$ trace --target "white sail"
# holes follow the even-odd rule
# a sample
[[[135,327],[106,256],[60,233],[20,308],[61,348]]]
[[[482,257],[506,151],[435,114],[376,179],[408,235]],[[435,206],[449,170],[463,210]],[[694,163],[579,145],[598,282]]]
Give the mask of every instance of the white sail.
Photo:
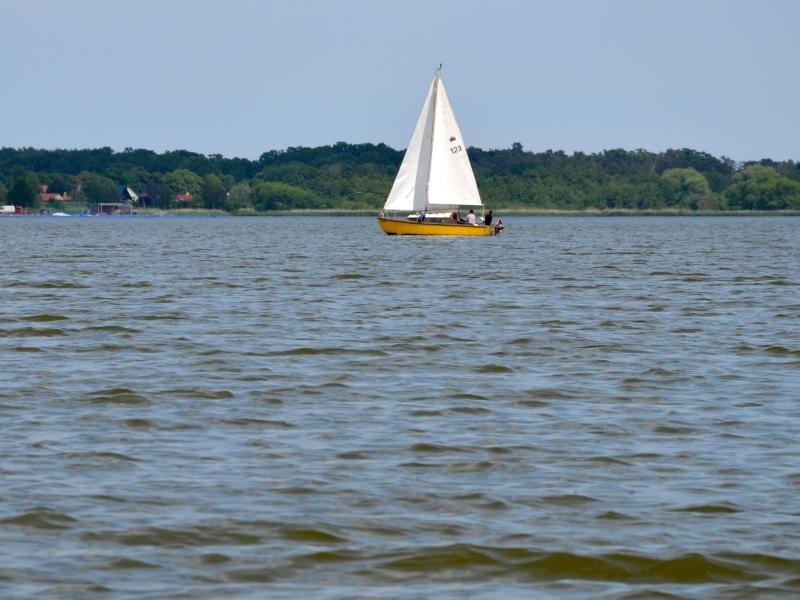
[[[409,145],[383,210],[398,211],[418,211],[434,206],[472,205],[477,206],[482,204],[463,140],[438,70],[430,87]]]
[[[430,153],[434,120],[434,106],[433,102],[437,80],[436,75],[429,89],[413,134],[387,200],[384,206],[384,210],[400,211],[416,211],[423,210],[427,203],[427,181],[430,169]]]
[[[428,205],[482,205],[480,196],[462,136],[442,81],[438,84],[435,106],[433,141],[428,189]]]

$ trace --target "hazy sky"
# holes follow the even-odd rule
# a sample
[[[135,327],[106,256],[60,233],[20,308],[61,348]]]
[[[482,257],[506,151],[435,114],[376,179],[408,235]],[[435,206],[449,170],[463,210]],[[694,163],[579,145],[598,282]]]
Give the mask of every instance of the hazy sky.
[[[468,145],[502,149],[519,140],[527,149],[594,152],[612,148],[661,150],[684,146],[739,160],[766,158],[800,160],[800,0],[560,0],[222,0],[0,0],[0,146],[149,148],[158,151],[174,149],[256,158],[265,150],[339,142],[384,142],[398,149],[407,145],[435,66],[444,63],[443,78]]]

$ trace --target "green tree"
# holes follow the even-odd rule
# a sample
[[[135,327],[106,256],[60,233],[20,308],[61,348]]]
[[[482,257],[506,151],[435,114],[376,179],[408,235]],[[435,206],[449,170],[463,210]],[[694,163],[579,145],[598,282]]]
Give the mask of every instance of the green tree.
[[[72,175],[61,173],[56,173],[52,174],[41,174],[40,179],[43,184],[47,184],[48,188],[48,192],[61,194],[70,193],[74,190],[77,184],[77,178]]]
[[[687,207],[693,210],[715,210],[719,209],[719,203],[712,192],[708,182],[705,176],[692,167],[686,168],[672,168],[663,172],[662,178],[668,186],[669,191],[672,200],[670,204]]]
[[[800,209],[800,182],[779,174],[774,167],[752,164],[733,176],[734,183],[725,190],[724,194],[731,209],[748,210],[767,210]]]
[[[639,196],[639,189],[629,181],[625,179],[613,179],[604,186],[603,192],[605,207],[610,208],[618,208],[629,209],[637,207]]]
[[[253,188],[253,201],[256,209],[261,211],[295,209],[300,208],[316,208],[320,206],[322,200],[315,194],[308,190],[280,182],[266,181],[256,182]]]
[[[247,183],[240,183],[231,187],[230,190],[226,196],[224,208],[228,211],[234,211],[253,208],[252,199],[252,191],[250,187]]]
[[[128,168],[109,170],[108,175],[125,186],[129,187],[140,196],[148,190],[148,184],[154,176],[149,171],[138,166]]]
[[[206,208],[215,209],[220,209],[224,208],[226,200],[226,195],[227,191],[223,182],[219,176],[215,174],[209,174],[203,179],[202,195],[203,201]]]
[[[84,171],[79,174],[79,179],[84,200],[89,203],[93,204],[100,203],[115,203],[120,201],[120,193],[114,181],[108,178],[89,171]]]
[[[39,196],[41,192],[41,186],[38,177],[32,172],[26,171],[20,173],[14,177],[12,188],[8,191],[7,200],[11,204],[23,206],[29,209],[37,209],[40,203]]]
[[[1,180],[0,183],[0,204],[5,204],[7,200],[8,191],[5,185]]]
[[[159,190],[160,205],[164,208],[168,208],[174,206],[177,194],[191,194],[193,198],[190,206],[202,206],[202,196],[203,178],[192,171],[184,168],[180,168],[165,174],[161,179]],[[181,207],[187,207],[187,203],[183,203]]]

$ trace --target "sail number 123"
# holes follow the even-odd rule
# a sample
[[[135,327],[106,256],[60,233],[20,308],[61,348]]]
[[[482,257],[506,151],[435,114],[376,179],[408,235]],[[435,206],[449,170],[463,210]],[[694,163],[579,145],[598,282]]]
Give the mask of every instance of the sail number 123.
[[[450,148],[450,150],[452,154],[456,154],[464,149],[462,147],[461,145],[457,145]]]

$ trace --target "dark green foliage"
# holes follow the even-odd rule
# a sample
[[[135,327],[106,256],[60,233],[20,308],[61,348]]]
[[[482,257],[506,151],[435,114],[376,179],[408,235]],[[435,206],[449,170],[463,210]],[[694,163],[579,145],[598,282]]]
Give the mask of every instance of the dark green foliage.
[[[672,168],[662,173],[662,179],[667,186],[667,195],[671,205],[694,210],[719,210],[719,204],[713,193],[705,176],[693,168]]]
[[[259,181],[254,184],[252,189],[254,206],[258,211],[297,209],[329,208],[321,198],[308,190],[285,183],[273,181]]]
[[[224,210],[232,212],[243,210],[253,209],[252,198],[252,191],[250,187],[247,183],[240,183],[232,186],[226,196]]]
[[[310,208],[378,209],[384,203],[404,154],[383,144],[336,144],[317,147],[293,147],[265,152],[256,160],[201,154],[180,150],[158,154],[148,150],[127,148],[120,153],[107,148],[76,150],[0,149],[0,181],[5,181],[9,199],[19,174],[27,172],[49,186],[49,192],[75,192],[79,181],[85,199],[101,197],[106,201],[116,201],[124,185],[147,199],[146,205],[164,208],[189,207],[222,208],[229,211]],[[766,160],[738,165],[728,158],[689,149],[672,149],[659,153],[637,150],[612,149],[590,155],[579,152],[569,155],[561,151],[529,152],[517,141],[509,149],[468,148],[484,202],[492,207],[575,210],[594,209],[770,210],[799,209],[800,162]],[[175,201],[176,194],[192,193],[192,201]],[[28,197],[21,186],[15,194]]]
[[[730,208],[736,210],[782,210],[789,209],[796,210],[800,209],[800,182],[780,174],[774,167],[760,164],[748,165],[743,171],[734,174],[734,183],[723,192]]]
[[[204,180],[201,176],[189,169],[181,168],[165,174],[159,179],[158,200],[157,207],[162,208],[194,208],[202,206],[202,192]],[[193,198],[189,201],[178,201],[177,196],[181,194],[190,194]]]
[[[116,184],[109,178],[91,172],[85,171],[80,173],[79,178],[81,186],[81,190],[84,201],[90,204],[103,203],[112,203],[119,202],[120,198],[120,194]]]
[[[33,173],[29,171],[18,171],[13,178],[13,183],[7,195],[7,201],[11,204],[23,206],[29,209],[33,209],[39,207],[39,195],[42,191],[38,177]]]
[[[76,176],[59,173],[52,174],[44,173],[39,173],[39,179],[41,183],[48,186],[47,192],[51,193],[55,193],[59,194],[70,193],[74,190],[78,182],[78,178]]]
[[[205,208],[214,209],[224,209],[226,200],[227,189],[222,180],[218,175],[210,174],[203,179],[202,196]]]

